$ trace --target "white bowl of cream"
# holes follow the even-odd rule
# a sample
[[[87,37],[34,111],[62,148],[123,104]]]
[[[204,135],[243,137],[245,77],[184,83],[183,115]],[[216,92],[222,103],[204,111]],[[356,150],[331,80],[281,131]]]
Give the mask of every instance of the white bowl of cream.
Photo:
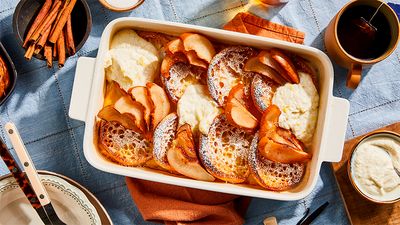
[[[349,165],[349,177],[353,185],[363,196],[372,201],[380,203],[392,203],[400,199],[400,178],[397,174],[394,168],[394,164],[400,163],[400,136],[391,132],[379,132],[363,138],[355,147],[352,154]],[[392,160],[393,157],[394,163]]]

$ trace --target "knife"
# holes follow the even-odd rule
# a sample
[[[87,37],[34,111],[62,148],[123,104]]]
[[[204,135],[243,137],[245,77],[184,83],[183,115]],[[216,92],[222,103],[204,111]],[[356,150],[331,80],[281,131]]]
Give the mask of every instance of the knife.
[[[12,175],[15,179],[23,192],[27,198],[29,202],[36,211],[40,217],[44,224],[52,224],[51,223],[45,211],[39,201],[36,194],[35,193],[31,187],[29,181],[18,165],[1,138],[0,139],[0,157],[2,158]]]
[[[6,132],[11,141],[12,144],[19,159],[25,170],[25,174],[29,182],[31,187],[34,191],[38,199],[41,206],[45,212],[50,222],[49,224],[56,225],[66,225],[58,216],[52,204],[48,194],[46,190],[41,182],[35,167],[31,159],[21,138],[17,129],[13,123],[6,123],[5,128]]]

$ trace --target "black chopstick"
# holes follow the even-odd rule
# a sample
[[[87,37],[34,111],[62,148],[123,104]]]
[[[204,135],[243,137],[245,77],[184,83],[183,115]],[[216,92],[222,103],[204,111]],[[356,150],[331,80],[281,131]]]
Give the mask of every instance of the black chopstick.
[[[307,215],[309,211],[309,207],[307,210],[305,214],[296,225],[307,225],[311,224],[313,220],[318,217],[329,204],[329,202],[325,202],[324,204],[319,207],[309,215]]]

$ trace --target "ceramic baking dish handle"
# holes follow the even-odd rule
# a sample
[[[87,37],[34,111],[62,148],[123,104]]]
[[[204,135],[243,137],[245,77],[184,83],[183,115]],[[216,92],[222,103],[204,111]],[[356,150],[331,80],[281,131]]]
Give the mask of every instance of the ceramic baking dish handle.
[[[70,104],[69,112],[69,116],[74,119],[78,120],[85,121],[89,100],[94,70],[95,62],[95,58],[84,57],[80,57],[77,63],[73,87]]]
[[[331,162],[337,162],[341,160],[342,156],[348,119],[349,109],[349,104],[348,100],[341,98],[333,97],[333,101],[331,103],[330,108],[332,109],[327,126],[327,136],[325,136],[326,142],[325,147],[323,151],[322,161]]]

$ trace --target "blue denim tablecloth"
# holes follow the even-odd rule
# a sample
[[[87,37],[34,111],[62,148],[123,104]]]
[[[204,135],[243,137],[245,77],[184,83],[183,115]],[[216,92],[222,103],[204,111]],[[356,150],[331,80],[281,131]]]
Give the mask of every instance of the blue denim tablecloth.
[[[0,0],[0,35],[1,41],[9,52],[16,66],[18,73],[18,82],[14,93],[7,103],[0,107],[0,136],[5,139],[3,125],[8,121],[13,121],[17,126],[37,168],[57,172],[72,178],[84,185],[98,197],[108,211],[115,224],[149,224],[143,220],[128,192],[123,177],[100,172],[89,165],[83,156],[82,145],[84,123],[73,120],[67,117],[76,62],[79,56],[96,56],[99,41],[104,27],[115,18],[126,16],[133,16],[181,22],[213,27],[220,27],[233,17],[237,12],[248,11],[264,18],[300,29],[306,33],[305,44],[324,50],[323,37],[325,28],[332,17],[348,1],[344,0],[292,0],[287,4],[280,7],[268,9],[257,6],[251,1],[239,0],[224,1],[214,0],[146,0],[143,5],[131,12],[123,13],[110,12],[99,4],[98,0],[88,0],[93,18],[93,26],[89,39],[81,50],[67,61],[63,70],[47,69],[43,62],[34,59],[30,62],[25,61],[23,57],[24,52],[18,44],[12,30],[12,15],[18,0]],[[345,88],[345,70],[335,66],[335,76],[334,95],[349,99],[351,103],[349,122],[347,130],[347,139],[379,127],[400,121],[400,52],[398,47],[395,52],[386,60],[364,71],[366,75],[357,90],[353,92]],[[313,193],[301,201],[283,202],[259,199],[253,199],[246,216],[246,224],[261,224],[263,219],[268,216],[276,216],[280,224],[295,224],[301,217],[305,209],[310,206],[312,211],[326,201],[331,202],[329,206],[313,224],[349,224],[332,171],[329,164],[323,164],[320,177]],[[0,175],[9,173],[1,160],[0,165]],[[8,139],[6,144],[10,147]],[[400,3],[398,0],[391,2]]]

